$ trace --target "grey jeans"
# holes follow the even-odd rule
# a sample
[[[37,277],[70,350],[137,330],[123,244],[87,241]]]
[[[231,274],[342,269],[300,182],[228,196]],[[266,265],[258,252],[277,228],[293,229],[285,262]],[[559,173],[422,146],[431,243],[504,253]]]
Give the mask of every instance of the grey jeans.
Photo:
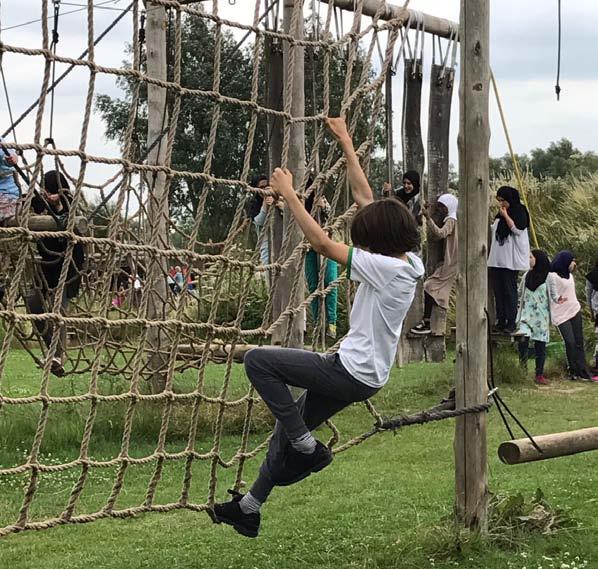
[[[289,439],[295,439],[316,428],[338,412],[354,402],[366,400],[377,392],[378,388],[370,387],[351,376],[342,365],[338,354],[325,355],[304,350],[269,347],[250,350],[245,357],[245,369],[250,380],[277,420],[265,459],[261,465],[259,475],[249,492],[262,503],[266,500],[274,485],[271,480],[270,474],[273,465],[278,465],[283,458],[289,445]],[[299,387],[306,390],[296,402],[287,386]]]

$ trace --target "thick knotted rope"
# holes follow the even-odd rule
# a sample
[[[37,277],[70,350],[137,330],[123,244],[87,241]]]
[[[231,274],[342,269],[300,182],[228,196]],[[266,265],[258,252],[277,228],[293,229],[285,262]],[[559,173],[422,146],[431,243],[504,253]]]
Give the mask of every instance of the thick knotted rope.
[[[323,120],[330,112],[330,71],[333,54],[347,53],[346,71],[341,110],[353,134],[367,104],[368,130],[357,151],[366,171],[375,142],[376,125],[383,108],[381,88],[393,59],[402,19],[380,22],[385,3],[367,25],[362,17],[363,0],[357,0],[350,32],[334,40],[330,30],[333,1],[319,37],[306,39],[297,35],[301,2],[295,3],[289,32],[260,28],[262,0],[256,0],[251,25],[227,20],[218,15],[218,0],[212,0],[212,9],[170,0],[150,0],[148,10],[171,10],[173,43],[170,79],[162,81],[143,72],[142,44],[139,40],[140,1],[132,2],[133,60],[130,69],[106,67],[95,62],[93,0],[87,0],[87,58],[76,59],[55,53],[51,48],[47,21],[49,0],[42,1],[42,47],[31,48],[0,43],[0,52],[43,57],[45,64],[34,134],[29,143],[7,145],[36,155],[27,169],[32,189],[41,181],[43,158],[52,157],[75,189],[68,218],[62,230],[36,231],[29,228],[33,191],[27,191],[17,227],[0,227],[0,248],[11,253],[10,279],[0,312],[5,334],[0,347],[0,411],[35,406],[41,410],[26,462],[0,469],[0,477],[27,475],[22,505],[14,523],[0,529],[0,536],[20,531],[109,518],[124,518],[151,511],[164,512],[180,509],[205,512],[215,500],[220,468],[235,468],[235,487],[241,486],[244,464],[264,450],[269,439],[252,445],[250,437],[253,415],[259,400],[250,386],[243,395],[230,393],[235,362],[246,343],[262,341],[278,331],[288,343],[292,321],[300,317],[314,299],[323,299],[343,282],[344,274],[324,288],[324,267],[320,273],[320,286],[306,298],[296,299],[302,275],[294,279],[289,304],[272,319],[272,303],[283,272],[302,265],[308,242],[292,245],[292,227],[285,232],[279,258],[264,266],[257,266],[260,248],[270,229],[263,231],[254,250],[248,252],[242,243],[250,224],[244,217],[245,202],[255,189],[248,182],[259,121],[277,117],[283,124],[282,164],[288,161],[292,125],[314,123],[315,135],[303,180],[295,180],[300,194],[322,196],[327,184],[334,188],[331,204],[335,212],[346,192],[345,161],[332,141],[310,188],[306,181],[325,139]],[[54,63],[71,65],[89,73],[79,145],[75,150],[57,147],[54,141],[42,141],[42,124]],[[123,136],[122,155],[115,159],[86,152],[96,81],[98,74],[130,80],[132,95]],[[209,101],[211,122],[202,165],[195,171],[181,171],[171,164],[184,99]],[[214,55],[210,89],[184,87],[181,77],[182,33],[185,18],[203,18],[214,32]],[[58,406],[87,408],[78,457],[60,464],[45,464],[41,450],[51,411]],[[233,28],[253,33],[251,91],[247,100],[222,93],[223,28]],[[292,78],[299,47],[321,52],[324,81],[321,107],[308,116],[292,116]],[[223,115],[231,109],[248,117],[245,150],[238,178],[231,179],[214,176],[213,165]],[[276,110],[264,104],[259,90],[265,39],[290,45],[283,110]],[[36,244],[47,238],[63,239],[67,244],[57,285],[45,299],[44,313],[28,313],[21,300],[27,296],[23,283],[39,292],[45,289]],[[30,513],[41,475],[69,471],[78,473],[63,510],[54,517],[33,522]],[[118,456],[99,461],[89,453],[100,405],[120,404],[124,410],[122,442]],[[141,160],[135,133],[141,92],[149,87],[166,91],[162,129]],[[26,396],[9,395],[3,381],[9,372],[9,357],[13,340],[19,341],[42,371],[39,392]],[[199,241],[209,197],[226,186],[240,193],[226,237],[218,243]],[[364,405],[375,421],[374,428],[333,449],[339,453],[382,431],[488,409],[486,404],[462,410],[442,408],[385,422],[370,401]],[[145,456],[132,456],[134,418],[141,404],[160,404],[162,412],[155,450]],[[168,215],[168,189],[173,182],[204,184],[189,228],[175,227]],[[87,381],[84,393],[57,396],[53,391],[52,358],[60,355],[61,329],[74,333],[76,343],[65,352],[65,372],[79,382]],[[113,485],[103,507],[97,512],[76,514],[93,470],[116,469]],[[153,467],[142,505],[117,509],[129,469],[140,464]],[[269,273],[272,285],[261,323],[251,329],[242,327],[256,279],[261,273]],[[78,244],[86,246],[90,265],[77,274],[83,279],[82,292],[65,313],[62,297],[73,279],[68,273]],[[173,461],[185,465],[178,501],[158,503],[157,493],[166,465]],[[166,445],[175,405],[188,405],[189,419],[184,450],[170,452]],[[167,265],[186,264],[194,269],[194,291],[186,290],[175,296],[166,287]],[[76,217],[87,209],[84,191],[96,191],[102,200],[96,211],[107,223],[92,225],[90,234],[80,235],[76,229]],[[229,457],[221,447],[227,410],[244,410],[238,448]],[[200,460],[209,465],[209,481],[205,503],[193,503],[191,496],[195,466]],[[210,450],[199,452],[200,416],[209,408],[215,412]],[[89,163],[113,166],[115,170],[104,183],[92,185],[84,180]],[[103,374],[117,375],[129,382],[124,393],[101,394],[100,379]],[[216,394],[206,389],[206,368],[213,360],[222,363],[223,374]],[[192,390],[180,394],[176,389],[176,375],[191,368],[196,373]],[[330,219],[328,229],[345,230],[355,210],[348,202],[345,212]],[[129,277],[144,273],[144,287],[137,293],[132,280],[119,292],[117,283],[125,265]],[[388,45],[380,62],[373,62],[374,46],[385,33]],[[36,326],[50,326],[53,332],[49,347],[42,343]],[[71,177],[62,161],[66,158],[80,159],[79,172]],[[158,379],[161,389],[147,394],[146,383]],[[341,433],[331,422],[331,445],[337,443]],[[222,309],[233,304],[235,313],[223,319]],[[175,233],[181,246],[172,247],[168,231]],[[131,199],[140,204],[137,213],[129,213]],[[360,49],[362,70],[357,78],[355,70]],[[274,207],[266,220],[269,229],[274,219]],[[315,338],[323,323],[316,323]],[[118,296],[128,295],[123,305]]]

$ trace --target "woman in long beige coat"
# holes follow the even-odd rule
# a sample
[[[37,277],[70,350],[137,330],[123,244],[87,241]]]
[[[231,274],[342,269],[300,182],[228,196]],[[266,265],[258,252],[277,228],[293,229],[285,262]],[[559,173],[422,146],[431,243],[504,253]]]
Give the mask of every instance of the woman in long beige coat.
[[[442,262],[426,280],[424,284],[424,317],[422,322],[411,329],[411,333],[418,335],[426,335],[431,333],[430,323],[432,311],[435,305],[445,310],[448,308],[450,296],[455,283],[458,265],[457,248],[457,215],[458,201],[456,197],[451,194],[445,193],[438,198],[439,203],[446,207],[447,213],[440,228],[430,215],[429,208],[425,208],[424,212],[427,222],[428,235],[431,240],[444,240],[444,257]]]

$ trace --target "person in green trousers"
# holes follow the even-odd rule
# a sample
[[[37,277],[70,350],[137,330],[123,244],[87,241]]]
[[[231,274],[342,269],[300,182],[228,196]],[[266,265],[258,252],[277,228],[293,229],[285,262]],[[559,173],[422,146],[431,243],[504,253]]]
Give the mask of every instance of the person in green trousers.
[[[337,330],[337,318],[338,288],[333,288],[326,296],[325,302],[326,332],[329,337],[335,338]],[[318,288],[320,269],[320,259],[318,254],[314,250],[310,249],[306,254],[305,263],[305,275],[308,287],[309,293],[313,293]],[[316,221],[322,226],[326,224],[332,208],[324,196],[319,201],[319,208],[315,216]],[[332,282],[338,278],[338,265],[335,260],[325,259],[326,265],[324,280],[325,289]],[[311,309],[313,320],[317,322],[320,315],[320,298],[315,298],[311,304]],[[305,205],[307,211],[311,213],[314,203],[314,196],[315,192],[312,192],[306,200]]]

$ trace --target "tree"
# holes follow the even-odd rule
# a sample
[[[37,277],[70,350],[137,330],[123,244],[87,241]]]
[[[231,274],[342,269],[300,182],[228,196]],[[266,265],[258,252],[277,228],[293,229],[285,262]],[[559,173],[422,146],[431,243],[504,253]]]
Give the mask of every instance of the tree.
[[[205,164],[214,104],[208,97],[184,95],[182,100],[172,159],[172,169],[196,172],[202,171]],[[181,69],[183,86],[193,89],[212,90],[215,35],[215,26],[205,19],[185,14],[182,25],[182,54]],[[210,170],[215,177],[240,179],[252,110],[246,107],[229,103],[222,103],[212,164]],[[220,91],[223,95],[243,100],[250,100],[253,68],[252,47],[237,48],[237,43],[230,32],[223,30],[220,75]],[[237,186],[219,186],[209,191],[199,239],[219,241],[225,237],[241,194]],[[100,94],[96,100],[96,107],[106,126],[106,137],[122,142],[135,84],[132,80],[124,79],[118,82],[123,91],[122,99]],[[205,186],[202,181],[173,178],[170,190],[171,215],[182,225],[189,225],[189,220],[195,216]],[[323,85],[322,53],[317,48],[314,53],[306,53],[306,115],[321,112]],[[331,115],[339,112],[343,94],[344,80],[347,72],[345,53],[333,49],[330,76],[330,95]],[[268,137],[265,115],[260,113],[251,161],[252,173],[265,172],[267,161]],[[144,152],[147,120],[146,88],[142,87],[136,129],[141,156]],[[359,117],[356,133],[357,140],[362,141],[369,130],[370,116],[363,111]],[[356,87],[365,63],[364,53],[359,52],[353,72],[352,90]],[[306,149],[309,158],[313,148],[315,123],[308,121],[306,131]],[[263,106],[266,82],[264,61],[261,57],[259,103]],[[383,122],[377,121],[374,142],[379,146],[383,140]],[[374,94],[369,92],[363,109],[372,109]],[[326,156],[329,142],[328,137],[320,149],[322,159]],[[172,79],[173,69],[169,68],[169,79]]]
[[[172,169],[199,172],[204,170],[213,115],[214,103],[210,98],[185,94],[182,100],[172,158]],[[182,24],[181,84],[190,89],[212,90],[215,37],[215,26],[201,17],[186,16]],[[244,107],[227,103],[221,105],[215,146],[210,171],[216,177],[235,179],[240,177],[246,145],[248,125],[252,111]],[[237,49],[235,39],[229,31],[223,31],[220,73],[220,91],[224,96],[247,100],[251,97],[252,62],[249,48]],[[219,186],[211,190],[207,197],[201,238],[219,240],[225,236],[240,196],[239,187]],[[120,99],[100,94],[96,100],[96,107],[105,123],[107,138],[122,142],[135,83],[128,80],[120,80],[125,97]],[[203,192],[206,188],[203,181],[173,178],[170,190],[171,215],[179,219],[194,217]],[[147,90],[144,83],[141,91],[136,130],[141,156],[145,147],[145,136],[147,129]],[[264,136],[258,136],[254,145],[251,164],[255,170],[263,169],[266,155]],[[168,78],[172,80],[172,57]],[[172,92],[169,103],[172,108]]]
[[[552,142],[546,150],[538,148],[531,151],[531,157],[530,164],[533,175],[539,178],[543,177],[560,178],[573,175],[575,176],[586,175],[598,171],[598,154],[591,152],[583,153],[573,146],[572,142],[565,138],[563,138],[557,142]]]
[[[320,47],[307,47],[305,55],[305,109],[306,115],[315,115],[322,112],[323,107],[324,73],[324,50]],[[384,116],[382,104],[378,118],[370,116],[374,105],[375,92],[368,92],[361,101],[360,111],[356,124],[354,135],[356,146],[366,139],[372,126],[371,121],[374,120],[373,152],[382,148],[385,144]],[[329,101],[330,107],[329,116],[339,116],[341,109],[347,72],[347,58],[344,51],[333,50],[331,54],[329,83],[330,93]],[[363,76],[366,63],[366,53],[358,49],[351,77],[351,94],[357,89]],[[313,122],[308,122],[305,129],[306,151],[308,158],[313,149],[317,123]],[[325,138],[320,150],[321,157],[325,158],[329,148],[330,138]],[[373,81],[375,74],[371,66],[366,71],[367,81]],[[352,120],[352,113],[356,108],[357,103],[349,110],[348,121]],[[306,40],[314,40],[313,30],[306,34]]]
[[[530,155],[524,154],[516,155],[523,172],[529,170],[533,176],[539,179],[548,178],[565,178],[571,176],[586,176],[598,171],[598,154],[594,152],[582,152],[574,146],[570,140],[563,138],[556,142],[551,142],[547,149],[536,148],[531,151]],[[512,160],[509,153],[500,158],[490,158],[490,174],[491,178],[508,176],[513,170]]]
[[[508,153],[499,158],[490,157],[489,164],[490,178],[495,178],[508,176],[514,169],[513,162],[510,155]],[[525,154],[516,154],[516,158],[522,171],[526,171],[529,167],[530,158]]]

